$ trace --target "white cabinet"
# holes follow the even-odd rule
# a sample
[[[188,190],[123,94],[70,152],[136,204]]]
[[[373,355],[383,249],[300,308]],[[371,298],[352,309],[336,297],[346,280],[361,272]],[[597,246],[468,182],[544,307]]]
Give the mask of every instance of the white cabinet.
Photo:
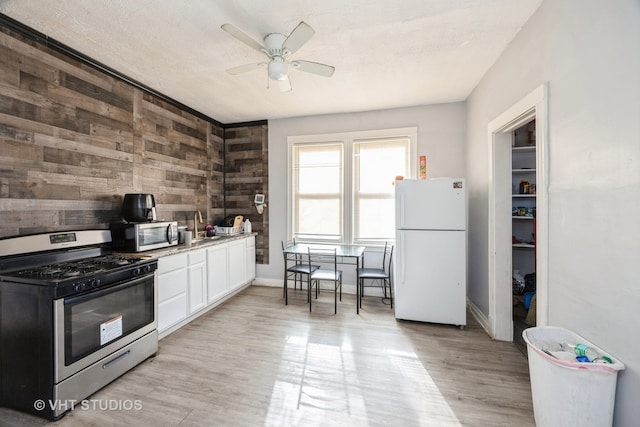
[[[158,329],[160,332],[178,323],[187,317],[188,305],[187,284],[188,286],[188,258],[187,253],[178,254],[159,258],[158,263]]]
[[[174,255],[159,257],[158,264],[158,331],[161,335],[181,327],[245,285],[255,279],[255,236],[250,236],[245,238],[235,239],[225,242],[221,241],[213,245],[189,249]]]
[[[246,279],[248,281],[252,281],[255,279],[256,263],[255,237],[251,236],[245,240],[246,248],[246,268],[247,266]]]
[[[203,308],[207,305],[207,281],[206,258],[206,249],[195,250],[188,253],[189,264],[188,267],[188,276],[189,306],[189,314],[193,314]]]
[[[207,263],[208,275],[207,279],[208,301],[212,303],[251,281],[255,278],[255,237],[251,236],[244,239],[235,240],[225,244],[220,244],[207,248]]]
[[[227,245],[216,245],[206,249],[207,253],[207,260],[208,276],[207,280],[208,298],[208,302],[212,303],[221,298],[227,293],[228,287],[228,252]]]
[[[246,246],[244,240],[236,240],[238,241],[231,242],[228,247],[229,285],[229,289],[233,290],[241,286],[246,283],[247,274],[246,261]]]
[[[206,249],[201,249],[159,258],[158,263],[158,331],[162,332],[186,319],[190,315],[206,307],[207,303],[206,286]]]

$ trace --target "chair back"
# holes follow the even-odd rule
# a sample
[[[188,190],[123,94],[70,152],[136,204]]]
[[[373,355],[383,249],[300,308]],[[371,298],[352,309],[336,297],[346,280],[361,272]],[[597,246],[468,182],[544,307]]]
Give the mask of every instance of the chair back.
[[[284,251],[287,247],[291,246],[291,242],[289,241],[286,242],[286,245],[284,241],[281,241],[282,250],[283,258],[286,265],[287,258],[288,258],[286,253]]]
[[[385,248],[383,258],[383,264],[382,268],[391,278],[391,271],[393,263],[392,262],[394,247],[393,245],[386,243],[385,244]]]
[[[298,263],[302,257],[298,254],[288,254],[284,252],[285,249],[290,247],[295,246],[296,242],[295,239],[291,239],[293,240],[281,241],[281,242],[283,257],[286,264],[287,259],[288,260],[296,260]]]
[[[392,259],[393,254],[394,246],[386,242],[384,248],[382,252],[382,256],[381,263],[379,269],[384,271],[389,274],[391,273]]]
[[[333,270],[337,272],[337,261],[336,248],[330,248],[308,247],[308,260],[310,268],[312,262],[323,264],[333,264]],[[326,268],[320,267],[323,269],[328,269]]]

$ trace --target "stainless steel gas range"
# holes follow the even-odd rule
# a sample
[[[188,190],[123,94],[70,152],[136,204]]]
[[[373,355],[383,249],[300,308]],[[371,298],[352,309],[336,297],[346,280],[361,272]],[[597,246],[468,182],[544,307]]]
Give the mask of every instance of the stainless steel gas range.
[[[157,352],[157,260],[132,255],[120,256],[112,253],[110,230],[83,230],[15,237],[0,240],[0,405],[13,408],[53,420],[58,419],[72,407]]]

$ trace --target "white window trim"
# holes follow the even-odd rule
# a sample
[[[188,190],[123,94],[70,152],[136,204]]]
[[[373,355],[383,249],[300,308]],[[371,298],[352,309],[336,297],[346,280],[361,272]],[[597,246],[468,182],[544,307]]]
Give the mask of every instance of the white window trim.
[[[347,242],[340,243],[350,243],[353,239],[353,221],[351,217],[353,198],[352,190],[353,148],[354,141],[365,140],[399,138],[409,138],[409,174],[408,179],[416,179],[418,166],[417,149],[418,134],[417,127],[400,128],[373,130],[311,135],[296,135],[287,137],[287,203],[286,226],[287,240],[293,236],[292,223],[292,198],[293,186],[291,174],[293,160],[292,155],[294,145],[340,142],[345,145],[343,170],[344,178],[348,177],[349,185],[345,185],[344,192],[345,202],[343,217],[344,230],[343,235]]]

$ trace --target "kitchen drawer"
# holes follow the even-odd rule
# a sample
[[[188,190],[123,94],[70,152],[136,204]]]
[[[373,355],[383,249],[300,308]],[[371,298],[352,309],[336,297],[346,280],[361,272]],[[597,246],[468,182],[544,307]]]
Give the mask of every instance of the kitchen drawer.
[[[197,250],[189,251],[188,255],[189,265],[192,265],[206,262],[206,249],[201,249]]]
[[[158,273],[161,274],[172,271],[187,267],[187,253],[178,254],[169,256],[161,257],[158,260]]]

